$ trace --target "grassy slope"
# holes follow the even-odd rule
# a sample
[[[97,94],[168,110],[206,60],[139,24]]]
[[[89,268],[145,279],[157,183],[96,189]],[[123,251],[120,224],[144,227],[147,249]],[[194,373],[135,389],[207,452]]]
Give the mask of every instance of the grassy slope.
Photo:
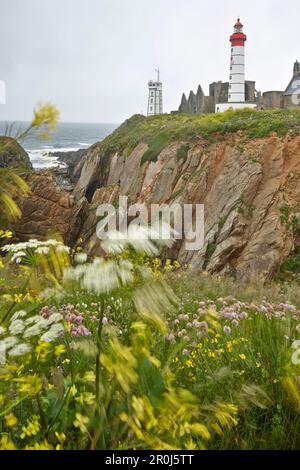
[[[128,156],[139,142],[149,143],[149,150],[142,160],[154,160],[160,151],[171,142],[183,140],[190,141],[200,135],[210,141],[220,138],[228,133],[232,133],[243,130],[248,138],[266,137],[275,131],[279,136],[284,136],[290,130],[297,134],[300,132],[300,109],[281,110],[277,109],[258,111],[246,109],[236,111],[230,110],[224,113],[199,115],[173,114],[166,114],[147,118],[141,115],[135,115],[126,121],[109,136],[98,145],[102,151],[116,151],[123,152]]]

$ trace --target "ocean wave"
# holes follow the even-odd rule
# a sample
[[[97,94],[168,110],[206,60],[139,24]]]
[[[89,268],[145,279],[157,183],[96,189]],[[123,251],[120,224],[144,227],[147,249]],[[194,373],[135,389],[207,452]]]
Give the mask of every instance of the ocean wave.
[[[63,150],[61,149],[53,149],[50,151],[47,149],[40,149],[38,150],[27,150],[29,157],[33,167],[37,169],[59,167],[65,167],[64,163],[58,161],[58,157],[53,155],[54,151],[59,151],[63,152]],[[64,149],[65,152],[71,150],[69,149]]]

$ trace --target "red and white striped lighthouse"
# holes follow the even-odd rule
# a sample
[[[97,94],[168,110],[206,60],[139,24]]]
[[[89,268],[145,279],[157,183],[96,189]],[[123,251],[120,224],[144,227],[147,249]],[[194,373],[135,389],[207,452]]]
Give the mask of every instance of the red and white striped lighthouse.
[[[229,83],[228,102],[231,103],[245,103],[245,44],[247,37],[243,32],[243,25],[239,17],[234,27],[234,33],[230,36],[231,48],[230,75]]]

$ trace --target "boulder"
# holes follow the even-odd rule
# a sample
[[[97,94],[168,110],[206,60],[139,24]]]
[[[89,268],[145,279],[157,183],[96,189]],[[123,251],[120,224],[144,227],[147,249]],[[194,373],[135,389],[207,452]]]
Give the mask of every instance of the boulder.
[[[17,168],[27,170],[31,170],[32,166],[28,154],[16,140],[10,137],[0,136],[0,168]]]

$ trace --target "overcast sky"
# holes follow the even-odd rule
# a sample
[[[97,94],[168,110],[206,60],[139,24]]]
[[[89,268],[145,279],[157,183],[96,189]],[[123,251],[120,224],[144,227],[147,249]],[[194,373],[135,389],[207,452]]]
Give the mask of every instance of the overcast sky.
[[[178,108],[182,92],[188,92],[200,83],[207,95],[209,83],[216,80],[228,81],[230,48],[229,39],[236,18],[240,14],[248,39],[246,46],[246,79],[256,80],[258,90],[284,90],[291,77],[294,60],[300,59],[299,25],[300,11],[300,0],[166,0],[0,0],[0,79],[6,82],[6,105],[0,105],[0,120],[25,120],[30,118],[34,107],[39,101],[51,101],[60,109],[62,121],[95,122],[120,122],[135,113],[146,112],[148,80],[155,77],[155,67],[160,66],[164,97],[164,112]]]

